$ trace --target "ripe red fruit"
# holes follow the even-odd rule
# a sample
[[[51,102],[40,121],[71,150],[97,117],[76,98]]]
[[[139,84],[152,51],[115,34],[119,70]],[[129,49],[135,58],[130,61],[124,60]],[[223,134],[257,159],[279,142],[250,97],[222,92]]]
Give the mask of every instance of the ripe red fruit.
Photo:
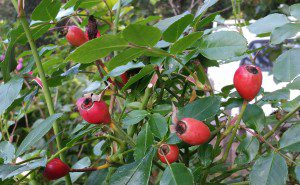
[[[68,32],[66,36],[66,38],[71,45],[75,46],[79,46],[83,44],[88,41],[88,40],[85,34],[79,27],[75,26],[70,26],[68,30]]]
[[[240,96],[244,99],[248,101],[249,101],[253,100],[258,93],[261,87],[262,83],[262,74],[260,68],[256,66],[252,65],[242,65],[244,66],[240,66],[236,71],[234,75],[234,85]]]
[[[169,164],[170,164],[178,160],[179,153],[179,149],[176,145],[162,144],[159,148],[157,153],[159,158],[161,162],[166,163],[167,163],[167,160]]]
[[[70,167],[59,159],[60,158],[54,158],[54,159],[47,163],[47,164],[44,170],[43,175],[43,176],[49,180],[55,180],[60,178],[68,174],[70,170]]]
[[[199,145],[204,143],[207,142],[210,136],[210,131],[208,127],[202,122],[192,118],[184,118],[178,122],[175,126],[176,133],[179,138],[186,143],[190,144],[191,145]]]
[[[94,124],[107,124],[111,123],[111,119],[108,106],[104,101],[97,101],[93,102],[91,98],[82,98],[78,99],[76,104],[80,114],[83,118],[83,119],[89,123]]]

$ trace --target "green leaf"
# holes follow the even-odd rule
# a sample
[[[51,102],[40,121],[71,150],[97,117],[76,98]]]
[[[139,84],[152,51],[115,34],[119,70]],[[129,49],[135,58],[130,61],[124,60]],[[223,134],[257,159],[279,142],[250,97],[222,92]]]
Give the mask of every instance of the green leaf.
[[[300,3],[292,5],[290,7],[290,13],[291,15],[299,20],[300,18]]]
[[[223,60],[231,58],[237,56],[241,55],[245,52],[247,51],[247,41],[243,36],[236,32],[230,31],[219,31],[221,32],[216,32],[202,38],[198,44],[198,48],[203,55],[207,58],[213,60]]]
[[[169,144],[177,144],[183,141],[178,137],[176,133],[171,133],[169,137],[168,139],[167,137],[166,143]]]
[[[188,14],[176,21],[167,28],[163,33],[163,40],[167,41],[168,42],[174,42],[179,38],[186,28],[193,20],[193,18],[194,18],[192,14]]]
[[[254,137],[247,137],[243,139],[239,145],[236,151],[238,154],[238,155],[235,160],[235,163],[239,165],[248,163],[252,161],[256,156],[258,154],[259,146],[259,141]]]
[[[108,170],[106,169],[102,169],[104,170],[98,170],[91,173],[87,179],[85,185],[105,185],[105,180],[108,173]]]
[[[162,20],[155,24],[154,26],[161,30],[163,32],[167,30],[171,25],[185,16],[189,14],[190,13],[184,13],[182,14],[168,18]]]
[[[209,15],[203,19],[199,22],[198,22],[196,26],[196,30],[198,30],[203,27],[204,27],[209,24],[213,22],[217,15],[219,15],[219,12],[215,12],[215,13]]]
[[[144,67],[145,66],[142,62],[136,63],[130,62],[125,65],[121,66],[120,66],[112,70],[108,75],[108,76],[115,77],[116,77],[122,74],[131,69],[140,68]]]
[[[288,112],[290,112],[294,110],[300,106],[300,96],[297,97],[291,101],[286,102],[282,104],[282,109]]]
[[[138,24],[132,24],[125,28],[125,29],[123,32],[123,37],[129,42],[142,46],[153,46],[160,40],[161,36],[161,31],[157,28],[155,27]]]
[[[145,18],[142,18],[134,23],[136,24],[140,24],[147,25],[145,24],[152,22],[157,21],[162,18],[159,16],[149,16]]]
[[[132,163],[124,165],[118,168],[111,178],[110,185],[137,185],[135,184],[142,185],[148,185],[150,175],[151,171],[153,157],[156,152],[155,148],[151,148],[147,155],[146,155],[141,159]]]
[[[186,117],[193,118],[199,120],[204,120],[213,116],[216,115],[220,108],[220,98],[216,97],[204,97],[206,98],[201,98],[193,102],[188,104],[182,108],[179,109],[178,116],[179,119]]]
[[[273,68],[274,79],[275,78],[280,81],[287,82],[288,82],[292,81],[295,77],[299,75],[300,69],[299,61],[300,55],[300,48],[293,48],[295,49],[291,49],[283,53],[277,58]]]
[[[0,159],[1,157],[4,161],[4,164],[11,163],[15,156],[14,154],[15,152],[15,147],[10,142],[6,141],[2,141],[1,143],[0,141]]]
[[[149,56],[157,57],[170,56],[170,54],[164,50],[163,50],[159,48],[149,48],[144,50],[144,55]]]
[[[10,40],[10,44],[14,44],[19,43],[23,45],[27,44],[28,42],[26,35],[22,26],[20,25],[15,29],[14,29],[9,32]],[[45,33],[48,31],[51,26],[50,24],[39,24],[30,28],[30,31],[34,40],[38,39],[40,37]]]
[[[129,80],[122,89],[122,91],[124,91],[130,87],[128,86],[130,86],[145,76],[151,73],[152,72],[154,72],[153,66],[152,65],[148,65],[146,66],[140,70],[140,72],[134,76],[129,79]]]
[[[22,165],[18,165],[10,164],[0,165],[0,179],[4,180],[8,178],[13,177],[26,171],[29,171],[37,168],[43,166],[45,166],[47,162],[47,160],[46,158],[42,158],[42,159],[35,160],[28,163]]]
[[[288,23],[280,27],[275,28],[272,32],[271,37],[271,44],[279,44],[288,39],[295,36],[296,34],[300,32],[300,24],[298,23]]]
[[[155,113],[149,116],[149,122],[152,133],[157,137],[162,140],[166,134],[168,130],[168,125],[166,120],[161,114]]]
[[[120,66],[125,65],[129,62],[137,58],[143,54],[144,50],[140,48],[130,48],[120,53],[113,58],[108,62],[107,61],[106,66],[108,69],[110,71]]]
[[[31,147],[35,145],[52,127],[52,126],[56,120],[62,116],[61,112],[60,114],[56,114],[52,115],[42,122],[31,131],[24,139],[19,147],[16,152],[16,157],[20,156],[22,154]]]
[[[64,77],[65,76],[67,76],[74,75],[79,73],[79,69],[81,65],[82,64],[77,64],[75,65],[70,68],[65,72],[60,75]]]
[[[12,179],[7,179],[2,181],[0,178],[0,184],[3,185],[11,185],[15,183],[15,180],[11,178]]]
[[[280,89],[272,92],[264,93],[264,95],[262,99],[260,100],[264,101],[268,101],[281,100],[288,100],[290,96],[290,91],[288,89],[284,88],[282,89]]]
[[[233,88],[234,90],[234,85],[232,84],[233,85],[229,85],[222,87],[222,88],[221,90],[225,99],[226,96],[227,98],[230,93]]]
[[[47,21],[53,20],[57,17],[56,16],[58,13],[61,6],[61,1],[57,0],[50,0],[52,1],[46,0],[42,0],[42,2],[36,7],[32,13],[31,18],[32,20]]]
[[[0,85],[0,114],[2,114],[14,101],[18,96],[22,87],[23,83],[23,79],[19,77],[16,76],[6,83]]]
[[[127,115],[122,121],[124,123],[124,127],[125,126],[133,125],[138,123],[146,117],[149,113],[145,110],[134,110],[130,112]]]
[[[250,128],[254,129],[255,131],[260,132],[262,131],[266,122],[266,118],[263,109],[258,106],[254,104],[248,104],[246,108],[245,112],[243,116],[243,120],[246,125]]]
[[[68,147],[72,146],[74,143],[78,141],[86,135],[94,132],[95,131],[95,127],[91,126],[93,125],[88,125],[86,122],[86,124],[80,132],[78,132],[75,136],[76,131],[75,129],[75,133],[72,132],[71,134],[70,141],[67,142],[66,145]]]
[[[61,68],[66,66],[67,64],[68,63],[64,63],[62,58],[52,58],[42,63],[44,70],[45,73],[49,75],[50,75]],[[36,70],[33,72],[37,72],[37,68]]]
[[[162,176],[160,183],[160,185],[192,185],[194,184],[193,179],[193,177],[189,169],[186,167],[181,163],[173,163],[165,170]]]
[[[280,149],[282,149],[286,151],[293,152],[300,152],[300,124],[296,124],[290,128],[285,132],[280,140],[279,145],[280,145]]]
[[[91,161],[89,157],[85,157],[75,163],[72,167],[72,169],[80,169],[88,167],[91,165]],[[82,176],[85,172],[71,172],[70,174],[72,183],[73,183]]]
[[[283,26],[285,24],[289,23],[289,21],[285,15],[276,13],[274,14],[270,14],[267,16],[258,20],[250,25],[248,28],[252,33],[259,34],[267,33],[271,32],[277,27]]]
[[[255,163],[250,173],[250,182],[251,184],[264,185],[285,185],[287,180],[288,170],[287,165],[283,157],[275,153],[271,153],[266,156],[261,156]]]
[[[83,93],[87,93],[92,92],[98,89],[104,89],[105,87],[106,86],[102,83],[98,81],[93,81],[95,82],[90,82],[92,83],[88,84],[88,87],[83,90]]]
[[[198,17],[199,16],[208,10],[208,8],[209,8],[218,2],[218,0],[205,0],[202,6],[200,7],[199,8],[196,13],[195,17],[197,17],[196,20]]]
[[[286,87],[289,89],[293,89],[296,90],[300,89],[300,76],[296,78],[292,81],[294,82],[289,83]]]
[[[196,33],[189,34],[189,35],[182,38],[177,41],[172,45],[171,45],[170,49],[170,53],[176,54],[179,53],[183,52],[183,51],[195,43],[203,34],[203,32],[194,32]]]
[[[143,127],[141,131],[139,133],[137,138],[137,142],[136,147],[134,151],[134,157],[136,161],[141,159],[147,154],[148,150],[154,142],[154,139],[152,134],[150,130],[149,124],[147,122]]]
[[[153,108],[152,112],[154,113],[158,113],[162,115],[165,115],[171,112],[172,110],[172,105],[168,104],[159,104],[161,105],[157,105]]]
[[[6,51],[5,55],[5,59],[1,64],[1,68],[3,75],[4,81],[7,82],[10,78],[10,72],[14,70],[17,64],[14,53],[16,43],[24,44],[23,45],[27,43],[27,38],[24,31],[22,26],[20,24],[17,28],[10,30],[9,35],[8,33],[9,39],[9,45]],[[34,40],[38,38],[48,31],[48,29],[52,26],[49,24],[45,24],[47,25],[40,24],[30,29],[30,31]]]
[[[61,8],[58,13],[55,19],[56,19],[57,22],[61,21],[62,19],[68,17],[66,16],[70,16],[75,12],[74,7],[68,8],[64,8],[66,7],[62,8]]]
[[[72,61],[80,63],[90,63],[96,61],[96,60],[106,56],[111,52],[121,50],[129,46],[128,42],[124,39],[119,36],[115,35],[104,35],[99,38],[95,39],[94,39],[82,45],[72,52],[66,59],[66,61]]]
[[[97,156],[102,156],[102,153],[101,149],[103,145],[105,142],[105,140],[103,140],[101,141],[94,146],[93,149],[93,153]]]
[[[210,144],[206,143],[204,144],[199,146],[198,149],[198,157],[200,161],[202,166],[206,167],[212,163],[213,159],[213,146]]]

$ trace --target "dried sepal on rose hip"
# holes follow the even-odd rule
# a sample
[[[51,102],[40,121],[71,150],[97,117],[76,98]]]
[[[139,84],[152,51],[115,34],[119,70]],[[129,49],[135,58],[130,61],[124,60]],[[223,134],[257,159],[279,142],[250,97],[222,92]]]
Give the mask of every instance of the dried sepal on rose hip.
[[[93,100],[92,97],[83,97],[78,99],[76,104],[79,112],[83,119],[89,123],[94,124],[107,124],[111,123],[111,117],[109,112],[109,108],[107,104],[103,101],[100,99],[97,101]]]
[[[77,47],[82,45],[83,44],[88,41],[88,39],[86,35],[79,27],[75,26],[70,26],[67,33],[66,38],[68,42],[72,45]]]
[[[46,179],[51,180],[55,180],[60,178],[63,177],[69,173],[70,169],[70,167],[59,159],[60,158],[54,158],[54,159],[47,163],[43,173],[43,175]]]
[[[262,83],[262,73],[259,67],[252,65],[243,65],[238,68],[235,72],[233,82],[234,80],[234,86],[238,92],[241,97],[246,100],[249,101],[253,100],[260,90]]]
[[[166,164],[168,163],[170,164],[178,160],[179,153],[179,149],[176,145],[162,144],[161,144],[158,149],[157,154],[161,162]]]
[[[205,143],[209,140],[210,136],[211,135],[210,130],[207,125],[200,121],[192,118],[183,118],[175,124],[175,131],[178,137],[183,141],[191,145],[199,145]]]

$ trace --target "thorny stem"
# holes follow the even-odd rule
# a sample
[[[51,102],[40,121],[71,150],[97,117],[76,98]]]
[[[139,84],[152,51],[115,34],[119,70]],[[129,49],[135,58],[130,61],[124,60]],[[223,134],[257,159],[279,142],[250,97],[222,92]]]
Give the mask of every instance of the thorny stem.
[[[112,123],[110,124],[112,125],[110,125],[112,129],[130,145],[133,147],[135,146],[135,143],[131,137],[126,134],[118,124]]]
[[[261,136],[258,134],[252,131],[244,126],[239,126],[244,129],[249,133],[260,140],[262,142],[267,144],[272,150],[288,160],[294,164],[297,164],[294,161],[287,156],[283,154],[278,150],[280,149],[275,148],[272,144],[267,141],[266,140],[263,136]]]
[[[251,166],[251,163],[246,164],[241,166],[236,166],[224,173],[212,179],[211,182],[220,182],[230,176],[234,173],[241,170],[245,169]]]
[[[143,96],[141,105],[139,109],[142,110],[146,108],[149,100],[149,98],[151,94],[152,87],[148,87],[147,85],[145,92],[144,96]],[[129,127],[128,131],[128,135],[131,137],[133,136],[137,128],[137,124],[135,125],[134,125],[130,127]]]
[[[19,14],[18,19],[19,19],[21,23],[27,38],[30,45],[33,56],[38,70],[39,75],[43,84],[43,91],[50,116],[51,115],[55,114],[54,105],[52,100],[50,91],[46,78],[42,64],[38,54],[37,48],[30,32],[30,29],[27,21],[25,17],[25,13],[23,9],[23,5],[20,5],[20,10],[16,9],[16,11],[20,11]],[[54,134],[57,136],[56,139],[57,149],[60,150],[61,148],[61,136],[57,133],[59,133],[59,128],[57,122],[54,122],[53,127]],[[69,185],[71,184],[71,180],[69,174],[65,176],[66,182],[66,184]],[[65,158],[62,152],[60,155],[61,160],[65,162]],[[16,4],[16,0],[11,0],[14,5]]]
[[[60,150],[53,155],[52,155],[50,159],[48,159],[48,162],[52,160],[58,156],[59,156],[60,153],[62,153],[67,150],[75,146],[81,145],[87,143],[89,143],[95,140],[107,139],[111,139],[115,141],[120,144],[124,144],[122,143],[124,142],[119,139],[113,136],[109,135],[104,135],[97,137],[93,138],[80,142],[73,144],[75,145],[67,146],[65,147]]]
[[[100,166],[94,167],[89,167],[81,169],[70,169],[70,172],[80,172],[95,171],[105,169],[111,166],[109,163],[107,163],[105,164]]]
[[[43,158],[40,156],[37,156],[30,158],[20,162],[13,164],[15,165],[19,165],[29,162],[33,160]]]
[[[244,100],[243,104],[242,105],[240,113],[235,123],[235,126],[234,126],[232,134],[227,145],[227,147],[223,156],[221,160],[223,162],[225,162],[226,161],[230,150],[235,137],[238,129],[239,127],[240,122],[243,116],[245,110],[248,103],[248,102]]]
[[[295,113],[300,109],[300,106],[297,107],[286,115],[286,116],[279,121],[278,122],[274,128],[268,133],[263,137],[266,139],[267,139],[272,136],[275,132],[281,125],[283,123],[287,120]]]

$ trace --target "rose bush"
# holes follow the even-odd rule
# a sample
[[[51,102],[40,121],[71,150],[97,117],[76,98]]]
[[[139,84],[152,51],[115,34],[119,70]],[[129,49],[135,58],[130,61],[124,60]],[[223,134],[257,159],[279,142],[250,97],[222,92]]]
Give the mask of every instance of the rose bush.
[[[60,0],[42,0],[30,16],[30,23],[26,17],[26,1],[11,0],[18,15],[17,21],[7,35],[7,39],[4,43],[5,54],[1,63],[0,108],[1,119],[0,148],[0,184],[129,184],[253,184],[257,185],[296,184],[300,182],[300,136],[299,115],[300,101],[299,96],[290,100],[290,91],[299,89],[300,67],[299,62],[300,50],[297,46],[297,39],[293,39],[300,31],[300,4],[286,6],[284,12],[270,14],[251,24],[242,20],[241,1],[232,1],[232,16],[235,20],[235,29],[230,31],[221,30],[227,25],[211,27],[213,22],[222,22],[220,15],[222,11],[207,13],[219,2],[215,0],[205,0],[196,11],[194,6],[188,7],[188,11],[178,15],[178,10],[174,9],[175,16],[166,18],[150,15],[146,17],[134,17],[138,7],[134,7],[135,1],[119,1],[115,0],[95,1],[70,0],[63,4]],[[271,45],[283,48],[273,62],[273,78],[276,83],[285,82],[285,86],[273,92],[265,92],[260,84],[268,83],[262,76],[261,70],[256,64],[256,55]],[[207,73],[211,67],[217,67],[226,63],[240,60],[248,56],[253,65],[244,65],[237,69],[231,84],[217,91],[212,84]],[[269,44],[254,50],[248,49],[248,43],[242,30],[246,27],[259,37],[269,36]],[[56,43],[37,47],[36,40],[51,30]],[[276,110],[273,114],[267,116],[261,107],[266,105]],[[231,115],[230,111],[235,108],[241,108],[238,115]],[[15,49],[29,43],[29,50]],[[16,58],[22,60],[17,66]],[[224,70],[224,79],[229,74]]]

